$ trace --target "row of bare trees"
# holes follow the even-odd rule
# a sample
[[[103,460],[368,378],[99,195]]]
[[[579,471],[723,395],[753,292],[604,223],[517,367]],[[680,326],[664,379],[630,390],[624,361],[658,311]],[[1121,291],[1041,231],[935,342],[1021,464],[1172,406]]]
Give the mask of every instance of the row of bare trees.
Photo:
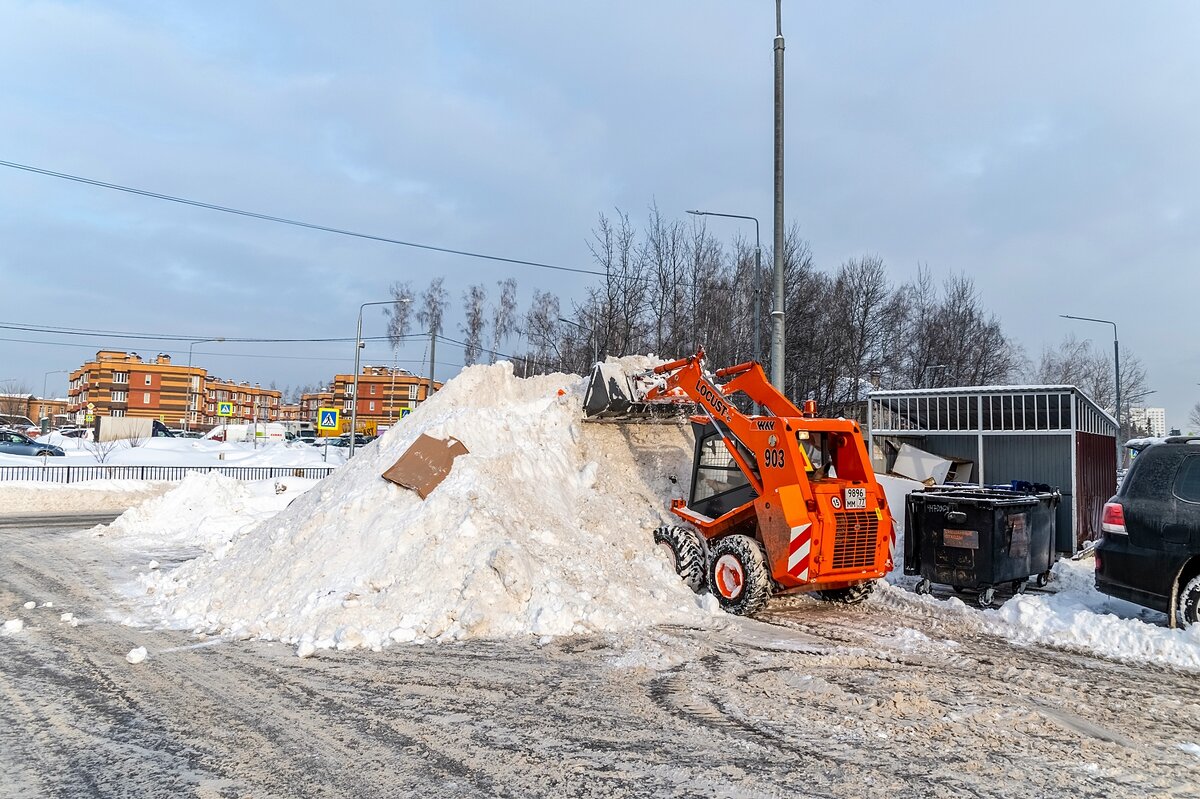
[[[388,334],[394,347],[412,335],[435,335],[460,347],[463,365],[509,358],[520,373],[585,372],[596,357],[649,353],[676,358],[704,346],[713,365],[730,365],[758,357],[769,370],[772,253],[764,252],[757,272],[753,242],[740,237],[724,243],[711,234],[703,220],[668,219],[653,205],[640,229],[624,212],[599,216],[589,244],[596,270],[603,274],[581,299],[566,299],[536,287],[523,313],[518,306],[516,281],[470,285],[461,297],[462,320],[456,330],[446,330],[451,298],[438,277],[419,293],[409,281],[393,284]],[[847,260],[832,270],[817,268],[807,243],[793,227],[785,238],[786,352],[786,392],[795,399],[814,398],[827,414],[847,412],[872,388],[916,388],[1000,384],[1016,380],[1076,384],[1104,407],[1112,408],[1115,394],[1111,358],[1087,342],[1070,337],[1044,352],[1035,367],[986,306],[971,278],[962,273],[939,280],[923,265],[912,280],[895,283],[882,259],[869,254]],[[1145,368],[1135,355],[1122,357],[1123,406],[1136,405],[1147,393]]]

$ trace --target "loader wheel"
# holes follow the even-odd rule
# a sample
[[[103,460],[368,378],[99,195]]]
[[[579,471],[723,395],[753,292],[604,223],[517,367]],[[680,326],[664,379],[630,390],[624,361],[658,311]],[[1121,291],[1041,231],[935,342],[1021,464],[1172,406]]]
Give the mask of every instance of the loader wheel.
[[[671,553],[675,570],[687,586],[694,592],[699,593],[705,588],[705,564],[704,549],[699,534],[688,528],[677,526],[661,526],[654,531],[654,542]]]
[[[771,577],[763,548],[755,539],[735,534],[724,537],[712,545],[707,574],[709,588],[724,611],[738,615],[753,615],[765,606],[771,592]]]
[[[816,591],[815,593],[818,598],[825,601],[849,605],[861,603],[871,594],[875,586],[874,579],[842,588]]]

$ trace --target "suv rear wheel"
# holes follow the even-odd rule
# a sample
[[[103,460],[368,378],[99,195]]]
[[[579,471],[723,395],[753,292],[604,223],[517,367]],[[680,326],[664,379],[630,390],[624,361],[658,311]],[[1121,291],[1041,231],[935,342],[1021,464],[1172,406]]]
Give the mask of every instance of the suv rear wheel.
[[[1200,574],[1187,582],[1179,592],[1178,605],[1178,613],[1184,627],[1200,623]]]

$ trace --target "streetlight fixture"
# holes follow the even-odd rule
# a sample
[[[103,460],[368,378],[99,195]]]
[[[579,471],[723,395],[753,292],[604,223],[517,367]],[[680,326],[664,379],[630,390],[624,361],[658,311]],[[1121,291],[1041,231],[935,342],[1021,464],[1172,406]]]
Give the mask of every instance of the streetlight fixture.
[[[754,323],[754,360],[762,364],[762,358],[760,326],[761,302],[761,249],[759,227],[759,222],[756,217],[745,215],[722,213],[698,210],[688,210],[687,213],[696,216],[712,216],[754,221],[756,238],[755,259],[755,274],[754,289],[755,307],[753,319]]]
[[[226,337],[216,337],[214,338],[202,339],[189,342],[188,359],[188,388],[186,412],[183,421],[185,430],[190,430],[190,417],[192,413],[192,401],[194,392],[192,381],[193,375],[191,374],[194,345],[198,343],[224,342]]]
[[[360,369],[360,352],[366,346],[362,339],[362,322],[364,309],[370,306],[393,305],[398,301],[409,301],[408,298],[403,298],[384,301],[374,301],[361,304],[358,312],[357,321],[354,367],[354,373],[352,385],[351,424],[348,457],[353,457],[357,434],[358,381]]]
[[[598,362],[598,346],[597,337],[595,329],[590,329],[571,320],[559,316],[558,321],[571,325],[590,335],[592,339],[593,351],[593,363]]]
[[[1115,382],[1115,413],[1117,424],[1117,448],[1118,462],[1120,458],[1122,428],[1121,413],[1121,386],[1119,356],[1119,345],[1116,321],[1060,314],[1061,318],[1092,322],[1112,325],[1113,331]]]

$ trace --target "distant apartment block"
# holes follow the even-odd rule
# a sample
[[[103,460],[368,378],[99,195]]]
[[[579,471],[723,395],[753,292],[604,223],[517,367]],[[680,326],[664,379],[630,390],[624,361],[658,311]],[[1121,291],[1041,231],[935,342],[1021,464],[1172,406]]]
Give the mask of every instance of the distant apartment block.
[[[94,360],[85,363],[70,374],[68,413],[74,414],[81,424],[89,410],[96,416],[155,418],[169,426],[178,426],[191,414],[194,419],[205,376],[204,368],[173,365],[170,355],[160,353],[152,360],[145,360],[136,353],[101,349]]]
[[[201,426],[211,427],[220,424],[280,421],[281,417],[282,393],[274,389],[264,389],[258,384],[231,381],[218,378],[208,378],[205,384],[203,412],[200,421]],[[227,404],[231,413],[228,417],[219,414],[221,403]]]
[[[280,391],[253,384],[209,376],[205,367],[176,365],[165,352],[147,360],[135,353],[101,349],[94,358],[70,373],[69,397],[58,412],[67,414],[82,425],[89,411],[95,416],[126,416],[158,419],[169,427],[183,426],[206,429],[226,422],[243,423],[253,421],[316,421],[319,408],[339,408],[346,430],[354,408],[355,380],[354,374],[336,374],[327,391],[304,394],[296,404],[285,405]],[[426,399],[430,381],[404,369],[365,365],[358,377],[357,417],[361,425],[388,426]],[[228,403],[229,416],[220,415],[221,404]]]
[[[1150,437],[1165,437],[1167,433],[1167,427],[1165,419],[1165,409],[1156,407],[1130,407],[1129,412],[1129,419],[1132,426],[1137,429],[1145,430]]]

